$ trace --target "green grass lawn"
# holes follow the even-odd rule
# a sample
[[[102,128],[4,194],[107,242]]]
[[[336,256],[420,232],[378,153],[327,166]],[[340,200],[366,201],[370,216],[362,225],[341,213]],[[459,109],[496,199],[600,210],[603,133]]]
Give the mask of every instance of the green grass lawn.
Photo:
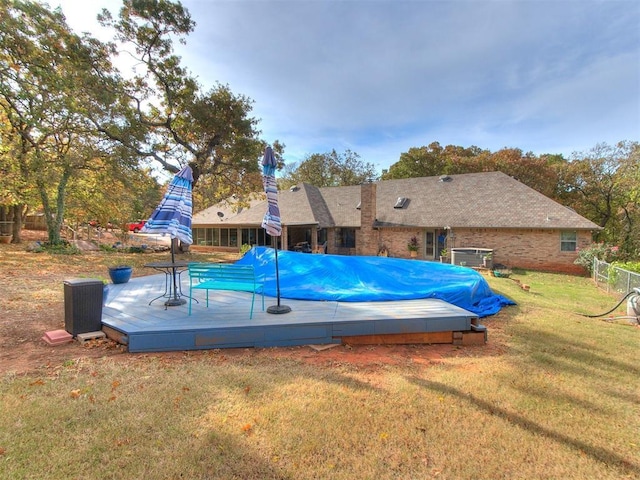
[[[68,361],[61,365],[50,365],[25,376],[6,374],[0,385],[0,478],[199,479],[604,479],[640,478],[640,328],[628,324],[581,316],[609,310],[618,300],[597,290],[589,279],[531,272],[516,272],[513,276],[532,287],[526,293],[512,279],[488,278],[493,290],[514,299],[518,304],[482,321],[489,329],[489,346],[459,347],[457,354],[429,364],[413,363],[364,368],[344,362],[316,366],[250,349],[243,355],[226,356],[224,350],[185,353],[182,358],[162,354]]]

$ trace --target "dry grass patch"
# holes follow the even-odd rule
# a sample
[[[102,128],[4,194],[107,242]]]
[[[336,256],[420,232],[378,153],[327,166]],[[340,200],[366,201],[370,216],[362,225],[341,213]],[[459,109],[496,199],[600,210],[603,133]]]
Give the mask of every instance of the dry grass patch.
[[[619,479],[640,477],[640,399],[638,395],[640,328],[582,317],[576,312],[595,313],[609,309],[616,300],[596,290],[588,279],[521,272],[515,274],[532,286],[528,294],[509,279],[488,279],[495,290],[513,298],[519,303],[484,321],[490,330],[488,346],[458,348],[434,361],[421,361],[430,347],[416,348],[411,356],[388,365],[381,360],[365,365],[354,363],[347,350],[310,353],[303,349],[254,349],[173,354],[71,357],[32,368],[28,374],[4,373],[0,386],[0,478],[206,479],[530,479]],[[385,350],[365,347],[367,351],[369,357]]]

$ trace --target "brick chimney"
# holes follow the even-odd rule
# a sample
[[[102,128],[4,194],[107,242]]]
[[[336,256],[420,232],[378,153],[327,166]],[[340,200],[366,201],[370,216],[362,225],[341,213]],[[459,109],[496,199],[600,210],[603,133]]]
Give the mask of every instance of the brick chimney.
[[[377,255],[378,251],[378,231],[373,228],[376,218],[376,184],[372,182],[361,184],[360,218],[361,224],[356,241],[356,251],[358,255]]]

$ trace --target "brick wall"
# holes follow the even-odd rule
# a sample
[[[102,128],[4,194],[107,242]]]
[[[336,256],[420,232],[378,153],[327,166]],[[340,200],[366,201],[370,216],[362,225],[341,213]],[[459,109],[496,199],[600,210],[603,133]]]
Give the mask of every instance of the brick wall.
[[[385,246],[390,256],[402,258],[410,258],[410,253],[407,246],[412,236],[416,236],[419,244],[418,258],[424,258],[424,233],[422,229],[416,228],[399,228],[395,229],[380,229],[378,232],[380,245]]]
[[[580,266],[574,264],[578,252],[562,252],[560,248],[561,232],[557,230],[535,229],[516,229],[512,230],[490,229],[455,229],[455,247],[479,247],[490,248],[494,250],[493,261],[511,267],[518,267],[527,269],[556,272],[560,273],[585,274],[585,270]],[[578,250],[588,246],[592,241],[591,233],[587,231],[579,231],[577,235]]]
[[[489,248],[494,250],[493,259],[494,264],[502,264],[510,268],[517,267],[534,270],[547,271],[582,275],[586,273],[582,267],[574,264],[578,252],[560,252],[560,230],[526,229],[515,229],[511,230],[499,229],[454,229],[453,247],[464,247]],[[405,245],[414,234],[418,237],[420,245],[419,258],[424,258],[424,230],[415,228],[398,228],[379,230],[379,241],[386,246],[391,257],[409,258],[409,253]],[[578,249],[584,248],[592,242],[591,233],[587,231],[578,231]],[[436,253],[436,257],[427,260],[437,260],[440,254]]]

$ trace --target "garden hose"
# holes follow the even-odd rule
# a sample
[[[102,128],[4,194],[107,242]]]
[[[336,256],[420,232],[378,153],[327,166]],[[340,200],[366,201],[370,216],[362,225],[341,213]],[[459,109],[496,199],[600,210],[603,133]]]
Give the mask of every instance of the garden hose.
[[[613,308],[606,312],[599,314],[592,315],[586,314],[579,314],[582,316],[590,318],[596,318],[606,316],[614,311],[624,302],[632,295],[636,295],[640,296],[640,288],[635,288],[627,293]],[[618,318],[631,319],[635,318],[638,322],[638,317],[627,316],[623,316]]]

